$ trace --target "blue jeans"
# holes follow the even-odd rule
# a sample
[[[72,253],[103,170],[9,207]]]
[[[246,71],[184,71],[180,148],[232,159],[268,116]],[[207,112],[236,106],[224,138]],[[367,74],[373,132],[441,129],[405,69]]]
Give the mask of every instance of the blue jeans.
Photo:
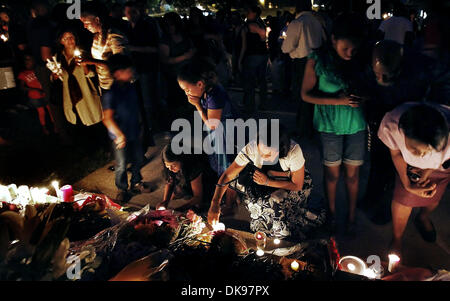
[[[131,180],[131,187],[138,183],[142,180],[142,176],[140,172],[143,164],[143,153],[141,144],[139,140],[133,141],[126,141],[126,146],[121,149],[117,149],[115,143],[113,143],[113,147],[115,154],[116,167],[115,168],[115,183],[118,189],[123,190],[128,190],[127,163],[131,163],[131,171],[132,175]]]
[[[267,102],[267,88],[266,75],[268,59],[268,55],[251,55],[244,58],[243,62],[244,96],[244,103],[246,107],[249,111],[255,111],[255,90],[257,86],[259,86],[260,104],[265,106]]]
[[[322,144],[322,148],[323,164],[326,166],[339,166],[343,162],[348,165],[359,166],[363,165],[366,145],[366,130],[363,130],[354,134],[348,135],[338,135],[331,133],[320,132],[320,137]]]

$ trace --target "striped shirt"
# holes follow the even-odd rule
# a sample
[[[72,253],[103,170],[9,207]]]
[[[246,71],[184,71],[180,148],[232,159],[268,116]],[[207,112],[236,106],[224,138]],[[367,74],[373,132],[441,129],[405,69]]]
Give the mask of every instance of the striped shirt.
[[[128,41],[125,35],[114,29],[108,29],[107,36],[105,44],[102,44],[102,37],[101,33],[97,33],[94,37],[91,50],[92,58],[105,61],[114,54],[122,53],[120,54],[128,54]],[[100,66],[96,66],[96,69],[98,76],[100,88],[108,90],[110,88],[114,80],[107,67]]]

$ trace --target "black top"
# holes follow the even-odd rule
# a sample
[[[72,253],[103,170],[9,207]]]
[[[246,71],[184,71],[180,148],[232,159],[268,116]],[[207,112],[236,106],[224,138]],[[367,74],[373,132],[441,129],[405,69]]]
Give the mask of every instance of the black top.
[[[133,29],[130,24],[128,31],[129,44],[133,46],[144,47],[158,47],[159,41],[159,36],[157,27],[153,19],[149,18],[141,18]],[[136,67],[138,72],[153,71],[155,72],[158,71],[158,53],[147,54],[138,52],[132,52],[132,56]]]
[[[41,47],[47,47],[51,48],[54,46],[55,36],[55,28],[51,23],[49,19],[41,17],[37,17],[30,22],[28,28],[28,45],[31,49],[33,56],[37,65],[44,65],[47,63],[41,60]]]
[[[250,21],[246,23],[247,31],[246,37],[247,39],[247,48],[245,54],[246,56],[253,55],[263,55],[267,54],[267,49],[266,42],[265,40],[261,40],[260,35],[255,33],[250,32],[248,26],[253,23],[256,23],[259,27],[264,28],[265,28],[265,26],[262,20],[259,19],[255,21]]]

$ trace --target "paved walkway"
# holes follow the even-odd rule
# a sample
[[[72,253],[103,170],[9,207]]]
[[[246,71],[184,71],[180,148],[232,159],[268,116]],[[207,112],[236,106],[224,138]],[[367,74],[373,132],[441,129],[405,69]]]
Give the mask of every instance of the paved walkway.
[[[431,216],[438,233],[437,243],[431,244],[423,241],[414,226],[411,218],[405,232],[404,241],[404,257],[401,262],[409,266],[443,268],[450,270],[450,194],[448,189],[441,203]],[[381,226],[372,224],[362,212],[358,210],[357,217],[358,235],[354,240],[338,235],[337,240],[341,255],[354,255],[364,259],[371,255],[379,255],[382,261],[387,260],[387,249],[391,236],[391,223]],[[146,154],[151,160],[142,170],[144,181],[149,182],[157,189],[153,193],[138,195],[131,199],[129,203],[130,207],[140,208],[148,204],[152,207],[162,200],[164,183],[162,176],[162,163],[160,154],[162,147],[169,141],[164,136],[156,136],[157,146],[149,148]],[[323,170],[320,159],[319,146],[319,140],[298,140],[306,160],[306,167],[311,172],[314,184],[313,197],[323,197]],[[74,185],[78,189],[82,189],[86,191],[101,192],[114,198],[117,192],[114,183],[114,172],[107,170],[114,163],[113,162],[97,170]],[[274,118],[279,118],[281,122],[290,128],[295,127],[295,119],[296,105],[274,96],[271,103],[277,105],[277,110],[259,112],[257,117]],[[239,206],[234,215],[223,219],[227,226],[244,230],[248,229],[249,216],[244,208]],[[338,225],[342,228],[344,224],[347,209],[346,194],[343,181],[341,180],[338,187],[337,213],[338,219]],[[367,182],[369,164],[365,163],[361,171],[361,185],[360,194],[363,195]],[[242,93],[233,89],[230,93],[234,103],[242,97]]]

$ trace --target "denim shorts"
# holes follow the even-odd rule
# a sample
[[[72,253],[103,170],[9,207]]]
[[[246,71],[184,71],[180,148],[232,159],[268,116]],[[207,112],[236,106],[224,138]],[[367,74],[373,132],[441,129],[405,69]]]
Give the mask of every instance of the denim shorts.
[[[354,134],[348,135],[338,135],[331,133],[320,132],[320,137],[322,145],[322,150],[323,164],[326,166],[339,166],[343,162],[348,165],[359,166],[363,166],[366,146],[366,130],[363,130]]]

